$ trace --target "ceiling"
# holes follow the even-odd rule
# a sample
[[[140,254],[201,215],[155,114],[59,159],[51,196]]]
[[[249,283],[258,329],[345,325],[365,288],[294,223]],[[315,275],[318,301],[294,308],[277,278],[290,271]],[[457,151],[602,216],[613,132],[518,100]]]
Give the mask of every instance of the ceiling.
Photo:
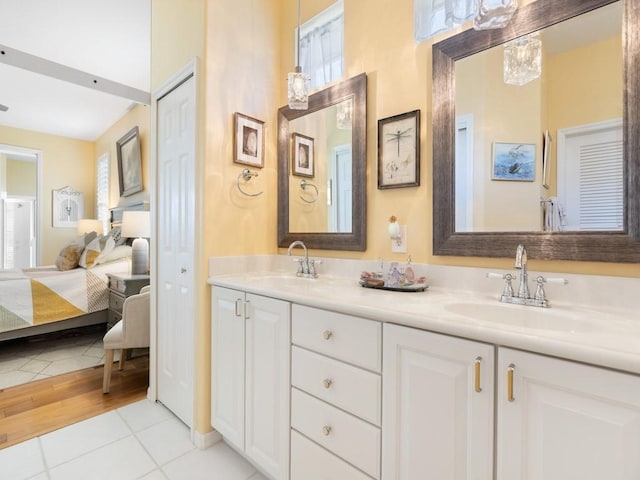
[[[9,107],[7,112],[0,111],[0,125],[90,141],[94,141],[129,110],[143,92],[147,98],[150,87],[150,26],[151,0],[0,0],[0,103]],[[83,83],[89,86],[82,86],[72,82]]]

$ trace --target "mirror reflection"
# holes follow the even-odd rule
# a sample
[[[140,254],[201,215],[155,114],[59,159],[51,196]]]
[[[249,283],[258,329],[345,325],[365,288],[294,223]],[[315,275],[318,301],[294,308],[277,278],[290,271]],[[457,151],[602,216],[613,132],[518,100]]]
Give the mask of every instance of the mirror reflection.
[[[309,95],[309,110],[292,110],[287,105],[278,109],[278,246],[286,247],[295,240],[302,240],[308,248],[363,251],[366,247],[366,98],[367,74],[361,74]]]
[[[289,128],[291,135],[293,163],[289,180],[290,202],[289,200],[289,227],[292,232],[310,232],[350,233],[352,229],[352,130],[351,115],[353,102],[350,98],[339,103],[290,121]]]
[[[618,2],[544,29],[530,36],[540,47],[539,51],[520,48],[508,62],[511,49],[523,45],[529,36],[493,48],[455,61],[455,232],[558,231],[623,231],[624,224],[623,104],[622,3]],[[524,77],[514,78],[514,63],[523,60]],[[539,73],[534,69],[537,52],[541,66]]]

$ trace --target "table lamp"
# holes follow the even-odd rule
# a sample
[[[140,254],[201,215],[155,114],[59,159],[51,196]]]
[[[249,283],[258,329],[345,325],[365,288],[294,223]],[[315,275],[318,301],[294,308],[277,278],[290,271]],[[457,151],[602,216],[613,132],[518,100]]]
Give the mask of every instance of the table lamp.
[[[103,235],[103,225],[101,221],[96,219],[89,219],[83,218],[85,219],[79,219],[77,223],[77,235],[85,235],[86,233],[95,232],[99,235]]]
[[[129,238],[135,238],[132,245],[132,267],[131,274],[136,275],[147,274],[148,256],[149,247],[146,239],[150,236],[150,212],[146,211],[125,211],[123,214],[121,229],[122,237]]]

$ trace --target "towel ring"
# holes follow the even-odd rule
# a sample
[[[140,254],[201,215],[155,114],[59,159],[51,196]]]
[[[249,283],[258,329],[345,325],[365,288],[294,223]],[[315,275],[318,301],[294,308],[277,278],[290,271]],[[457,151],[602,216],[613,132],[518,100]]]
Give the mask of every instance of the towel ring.
[[[252,177],[258,177],[258,172],[252,172],[248,169],[244,168],[237,178],[237,187],[240,192],[245,195],[251,197],[255,197],[260,195],[264,192],[253,193],[249,193],[243,190],[240,183],[241,176],[245,182],[249,182]]]
[[[313,200],[309,200],[305,199],[302,195],[299,195],[300,199],[307,203],[315,203],[318,199],[318,193],[319,195],[318,189],[314,184],[306,181],[307,180],[302,179],[300,183],[300,186],[302,190],[306,192],[306,188],[309,187],[313,188],[315,191],[315,197]]]

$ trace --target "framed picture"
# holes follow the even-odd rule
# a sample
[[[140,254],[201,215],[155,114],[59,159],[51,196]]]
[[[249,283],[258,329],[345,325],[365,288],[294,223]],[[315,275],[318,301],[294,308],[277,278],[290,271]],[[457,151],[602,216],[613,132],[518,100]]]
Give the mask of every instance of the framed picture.
[[[514,143],[506,143],[494,142],[493,149],[493,159],[492,180],[499,180],[524,181],[534,181],[535,177],[535,164],[536,144]]]
[[[419,176],[420,157],[419,153],[420,109],[406,113],[378,120],[378,189],[420,186]]]
[[[235,120],[234,162],[237,163],[262,168],[264,165],[264,122],[236,112],[234,116]]]
[[[52,226],[55,228],[75,228],[79,219],[83,217],[83,192],[75,191],[72,187],[68,186],[63,188],[52,191]]]
[[[143,190],[142,179],[141,154],[138,126],[135,126],[116,142],[119,182],[119,186],[120,196],[128,196]]]
[[[292,172],[294,175],[306,177],[314,177],[314,139],[299,133],[292,133],[292,157],[293,161]]]

